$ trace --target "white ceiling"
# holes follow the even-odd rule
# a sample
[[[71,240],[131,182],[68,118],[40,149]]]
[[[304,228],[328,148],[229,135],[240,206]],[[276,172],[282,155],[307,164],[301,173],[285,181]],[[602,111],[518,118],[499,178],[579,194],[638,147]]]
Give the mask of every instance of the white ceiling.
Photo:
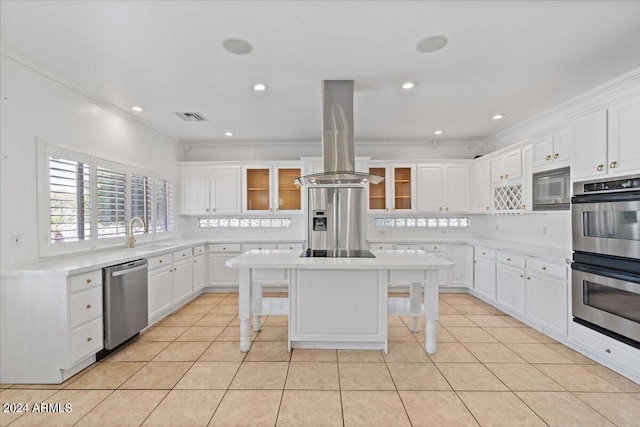
[[[640,66],[640,1],[525,1],[463,2],[337,1],[317,2],[267,1],[4,1],[0,2],[0,41],[3,52],[109,106],[122,110],[163,133],[181,141],[319,141],[321,136],[321,79],[355,79],[355,135],[357,141],[431,141],[437,128],[444,130],[441,141],[479,141],[542,112],[605,81]],[[416,42],[430,35],[445,35],[450,40],[444,50],[429,54],[416,51]],[[222,50],[221,43],[228,38],[243,38],[253,43],[253,53],[241,57]],[[202,123],[186,123],[171,113],[178,111],[200,112],[210,120]],[[412,91],[401,90],[400,85],[410,79],[418,84]],[[262,94],[251,90],[256,81],[269,85]],[[132,113],[129,106],[144,105],[144,113]],[[496,122],[490,117],[501,111],[509,116]],[[223,136],[227,130],[235,133],[232,138]]]

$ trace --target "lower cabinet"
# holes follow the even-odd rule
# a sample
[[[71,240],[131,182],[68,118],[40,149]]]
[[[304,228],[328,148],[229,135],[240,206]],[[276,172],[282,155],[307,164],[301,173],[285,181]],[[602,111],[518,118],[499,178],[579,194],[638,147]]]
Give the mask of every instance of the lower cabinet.
[[[451,244],[449,248],[449,260],[454,263],[453,267],[449,270],[449,286],[454,287],[465,287],[471,289],[473,288],[473,247],[465,244]]]
[[[203,254],[198,256],[194,256],[193,261],[193,290],[195,294],[203,290],[205,286],[206,277],[205,272],[206,270],[205,257]]]
[[[239,274],[238,269],[229,268],[224,265],[226,261],[237,256],[241,253],[241,244],[208,244],[208,279],[207,286],[214,288],[238,288],[239,278]]]
[[[526,299],[524,271],[525,267],[525,258],[519,255],[498,251],[497,255],[496,274],[496,281],[497,287],[496,300],[498,305],[513,313],[524,317],[525,313],[525,303]]]
[[[552,331],[564,337],[568,336],[568,322],[569,316],[568,309],[569,287],[567,280],[568,270],[566,266],[534,258],[527,258],[526,281],[526,308],[527,318],[541,326],[545,330]]]
[[[172,279],[173,283],[173,304],[178,305],[187,300],[193,293],[193,271],[192,258],[181,260],[173,264],[173,275]]]
[[[496,250],[479,246],[475,248],[474,265],[474,291],[487,300],[493,302],[496,300],[496,267],[495,256]]]

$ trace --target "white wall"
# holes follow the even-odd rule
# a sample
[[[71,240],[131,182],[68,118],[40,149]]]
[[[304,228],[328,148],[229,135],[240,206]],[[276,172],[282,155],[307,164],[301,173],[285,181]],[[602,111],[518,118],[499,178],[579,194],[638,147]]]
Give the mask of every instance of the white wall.
[[[1,160],[0,183],[0,268],[38,261],[36,173],[36,138],[42,138],[76,149],[124,161],[154,171],[175,175],[176,150],[174,141],[132,120],[108,110],[92,100],[18,63],[3,54],[0,58],[0,91],[1,95],[0,124],[0,156]],[[21,235],[21,248],[11,248],[10,236],[15,233]]]
[[[559,212],[535,213],[520,215],[474,215],[472,222],[473,237],[488,238],[569,249],[571,245],[571,223],[569,210]]]

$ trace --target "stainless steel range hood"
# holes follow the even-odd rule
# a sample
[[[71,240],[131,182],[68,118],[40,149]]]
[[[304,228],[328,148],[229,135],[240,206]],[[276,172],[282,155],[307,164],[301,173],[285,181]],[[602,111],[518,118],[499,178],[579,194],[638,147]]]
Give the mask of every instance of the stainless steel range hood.
[[[353,102],[354,80],[322,80],[322,106],[323,122],[322,143],[324,172],[297,178],[298,183],[302,185],[329,185],[370,183],[375,184],[382,182],[384,178],[376,175],[372,175],[364,172],[355,172],[355,165],[353,117]]]

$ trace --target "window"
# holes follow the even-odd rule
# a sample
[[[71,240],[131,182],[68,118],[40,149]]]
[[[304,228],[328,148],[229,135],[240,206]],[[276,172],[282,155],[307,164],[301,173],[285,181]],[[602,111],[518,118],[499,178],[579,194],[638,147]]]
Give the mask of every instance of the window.
[[[65,149],[41,142],[38,146],[39,171],[39,217],[41,222],[40,251],[43,256],[112,245],[126,244],[129,220],[136,216],[143,219],[145,226],[134,223],[134,234],[148,233],[152,235],[172,233],[174,224],[173,197],[173,181],[169,178],[138,170],[124,164],[108,161],[99,157]]]
[[[127,232],[126,221],[126,177],[125,173],[101,167],[96,167],[97,197],[98,223],[97,221],[98,239],[120,236],[126,236]]]
[[[80,161],[75,161],[49,155],[48,158],[50,178],[49,192],[50,242],[55,243],[72,242],[91,238],[91,217],[90,200],[91,190],[89,165]]]

